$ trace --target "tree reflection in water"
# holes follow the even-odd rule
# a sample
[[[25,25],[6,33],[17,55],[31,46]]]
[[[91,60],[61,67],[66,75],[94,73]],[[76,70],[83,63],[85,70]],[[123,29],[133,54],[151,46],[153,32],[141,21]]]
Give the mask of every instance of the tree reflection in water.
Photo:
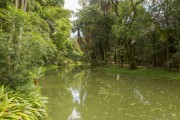
[[[71,92],[73,99],[73,103],[76,103],[76,101],[79,105],[80,103],[80,91],[77,89],[70,88],[69,91]]]
[[[84,107],[85,100],[86,102],[87,94],[86,88],[87,84],[87,77],[89,76],[89,72],[85,71],[80,70],[82,71],[80,72],[79,72],[73,75],[72,78],[74,78],[73,82],[71,82],[68,86],[70,87],[67,89],[70,94],[71,92],[72,98],[72,100],[74,107],[71,113],[68,118],[68,120],[82,120],[82,117],[80,111],[80,109],[83,105]]]
[[[166,120],[179,120],[180,116],[179,98],[180,82],[176,81],[160,79],[155,79],[143,78],[134,76],[130,76],[118,74],[113,74],[85,68],[75,67],[77,68],[62,68],[61,70],[53,71],[46,75],[45,74],[44,80],[39,81],[41,86],[43,86],[43,92],[44,96],[49,96],[50,102],[48,105],[50,112],[50,117],[54,120]]]
[[[75,106],[72,112],[68,118],[68,120],[81,120],[81,116],[79,110],[78,112],[78,108],[77,110]]]
[[[144,99],[144,96],[139,92],[141,91],[136,88],[134,88],[134,90],[135,98],[138,99],[139,103],[141,103],[145,105],[150,105],[149,101]]]

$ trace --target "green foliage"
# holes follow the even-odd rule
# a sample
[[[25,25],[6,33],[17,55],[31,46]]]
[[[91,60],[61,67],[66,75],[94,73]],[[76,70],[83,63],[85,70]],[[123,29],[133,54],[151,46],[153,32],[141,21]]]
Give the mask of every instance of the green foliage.
[[[105,55],[106,54],[109,52],[110,52],[110,42],[112,41],[111,36],[112,38],[112,31],[111,33],[112,25],[115,23],[111,14],[104,14],[100,9],[101,6],[97,4],[93,4],[91,5],[90,5],[79,11],[79,20],[76,22],[78,23],[77,28],[81,30],[82,34],[83,39],[84,38],[83,42],[84,41],[82,45],[79,46],[83,47],[81,49],[86,52],[87,56],[88,55],[90,56],[86,58],[90,58],[91,63],[95,65],[107,64],[107,59],[109,59],[109,55],[107,58]]]
[[[71,26],[69,22],[70,21],[66,19],[63,19],[55,21],[55,25],[56,25],[55,29],[52,35],[54,44],[56,44],[57,48],[61,50],[62,49],[67,47],[66,43],[67,45],[68,43],[67,38],[71,37],[70,36],[70,32]]]
[[[27,94],[21,92],[17,92],[13,91],[8,88],[6,88],[3,86],[1,86],[0,89],[0,119],[6,120],[4,119],[17,120],[21,120],[19,119],[28,120],[44,120],[44,118],[47,118],[47,110],[45,105],[47,102],[47,98],[41,96],[38,90],[33,90],[35,91]]]
[[[79,14],[79,18],[76,22],[76,24],[78,31],[82,32],[81,35],[84,45],[80,45],[81,49],[91,58],[90,61],[96,65],[101,62],[104,63],[116,63],[119,65],[124,62],[128,63],[130,69],[136,68],[136,64],[141,65],[165,66],[166,65],[168,69],[173,68],[177,68],[179,61],[179,57],[173,57],[177,55],[178,51],[179,35],[179,18],[178,20],[179,6],[178,8],[179,0],[160,0],[156,1],[134,0],[125,0],[119,1],[115,0],[107,1],[97,1],[91,0],[87,1],[85,0],[81,0],[81,3],[84,5],[82,10],[80,10]],[[118,53],[122,53],[120,52],[121,46],[124,46],[126,55],[123,56]]]
[[[37,66],[41,66],[51,64],[59,64],[63,61],[71,61],[73,50],[72,43],[68,40],[69,38],[71,26],[69,19],[70,12],[64,9],[58,5],[63,4],[63,1],[51,1],[47,0],[43,1],[36,1],[28,1],[27,7],[27,11],[23,11],[22,9],[18,9],[11,1],[4,2],[0,1],[0,5],[5,3],[8,5],[5,7],[0,9],[0,53],[1,57],[0,58],[0,79],[1,79],[0,83],[4,84],[9,85],[14,88],[24,85],[29,84],[32,80],[33,76],[31,73],[32,69],[36,68]],[[66,59],[68,60],[62,60],[62,58]],[[18,1],[20,5],[21,1]]]
[[[1,17],[3,23],[2,28],[1,32],[0,30],[1,38],[0,37],[1,48],[0,55],[2,56],[0,59],[0,69],[1,67],[0,74],[0,78],[4,84],[15,86],[26,84],[30,82],[31,76],[29,72],[33,67],[46,64],[48,63],[52,63],[52,61],[53,55],[56,50],[55,46],[49,37],[49,29],[48,24],[35,13],[31,13],[23,12],[13,7],[9,7],[8,9],[1,9],[0,12],[0,19]],[[20,29],[24,29],[21,32]]]

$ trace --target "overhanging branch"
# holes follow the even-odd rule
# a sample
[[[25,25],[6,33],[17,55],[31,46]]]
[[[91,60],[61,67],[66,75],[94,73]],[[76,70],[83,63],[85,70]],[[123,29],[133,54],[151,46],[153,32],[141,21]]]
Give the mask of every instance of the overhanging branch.
[[[112,4],[113,2],[115,12],[118,17],[120,17],[120,15],[118,11],[118,6],[120,1],[116,0],[111,0]]]
[[[133,8],[133,12],[134,12],[132,19],[129,25],[130,29],[131,27],[131,26],[136,16],[137,12],[137,8],[136,8],[138,4],[142,3],[144,0],[141,0],[134,4],[133,0],[130,0],[131,4]]]

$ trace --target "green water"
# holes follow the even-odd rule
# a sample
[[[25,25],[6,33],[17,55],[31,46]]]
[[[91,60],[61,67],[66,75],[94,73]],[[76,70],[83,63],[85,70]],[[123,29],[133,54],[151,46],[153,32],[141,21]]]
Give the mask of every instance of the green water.
[[[40,86],[42,87],[42,91],[43,95],[49,97],[49,114],[52,120],[180,120],[180,81],[175,81],[160,79],[151,79],[136,77],[130,77],[127,75],[114,74],[110,73],[97,71],[86,68],[78,67],[74,68],[70,67],[68,68],[64,68],[49,72],[43,77],[39,81]]]

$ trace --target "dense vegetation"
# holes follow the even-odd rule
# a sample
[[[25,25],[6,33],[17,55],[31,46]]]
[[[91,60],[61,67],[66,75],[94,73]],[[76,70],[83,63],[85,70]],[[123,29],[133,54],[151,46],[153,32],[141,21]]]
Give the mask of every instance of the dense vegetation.
[[[0,85],[8,86],[8,90],[4,90],[4,87],[1,87],[0,100],[0,119],[38,119],[36,120],[45,119],[47,112],[45,108],[45,102],[43,102],[44,98],[40,94],[38,87],[35,86],[33,81],[41,76],[41,73],[47,70],[39,68],[40,66],[57,65],[64,65],[74,63],[82,54],[74,49],[73,44],[70,40],[70,31],[72,26],[69,19],[71,12],[63,8],[64,0],[0,0]]]
[[[0,87],[0,119],[35,119],[39,120],[47,117],[47,113],[45,105],[46,101],[46,98],[42,97],[39,88],[32,82],[41,77],[42,73],[49,69],[62,65],[66,65],[79,62],[78,61],[88,62],[95,66],[104,66],[111,63],[120,66],[127,65],[131,71],[140,66],[164,67],[168,70],[180,68],[180,41],[179,14],[180,10],[179,5],[180,1],[176,0],[91,0],[79,0],[80,3],[83,9],[76,14],[78,19],[73,22],[73,26],[69,19],[72,14],[72,12],[63,8],[64,0],[0,0]],[[77,38],[70,38],[70,30],[77,32]],[[42,68],[39,66],[49,66],[46,68]],[[135,74],[141,74],[139,72],[134,71]]]
[[[4,88],[4,86],[1,86],[0,89],[0,119],[3,120],[40,120],[45,118],[48,116],[46,111],[47,109],[45,103],[47,103],[47,102],[46,98],[41,96],[40,92],[34,91],[35,92],[30,92],[30,94],[24,93],[18,93],[7,88]]]
[[[86,54],[90,62],[94,65],[105,65],[109,63],[113,63],[117,64],[122,67],[125,62],[129,67],[129,69],[136,69],[137,65],[146,66],[151,66],[155,67],[160,66],[164,67],[168,70],[178,68],[180,64],[180,44],[179,40],[180,36],[179,19],[179,0],[81,0],[80,3],[82,4],[83,8],[78,14],[79,19],[74,22],[75,26],[78,31],[78,43],[80,44],[81,48]]]
[[[1,6],[0,13],[1,30],[0,31],[0,57],[1,55],[0,62],[0,78],[2,83],[10,85],[13,87],[24,84],[27,84],[32,78],[30,71],[36,67],[50,64],[63,65],[74,62],[78,57],[79,53],[74,50],[72,43],[69,39],[70,34],[71,24],[69,20],[70,15],[70,11],[62,9],[63,1],[56,1],[48,0],[44,1],[30,0],[26,0],[18,1],[20,0],[10,1],[5,1],[1,0],[0,5]]]

